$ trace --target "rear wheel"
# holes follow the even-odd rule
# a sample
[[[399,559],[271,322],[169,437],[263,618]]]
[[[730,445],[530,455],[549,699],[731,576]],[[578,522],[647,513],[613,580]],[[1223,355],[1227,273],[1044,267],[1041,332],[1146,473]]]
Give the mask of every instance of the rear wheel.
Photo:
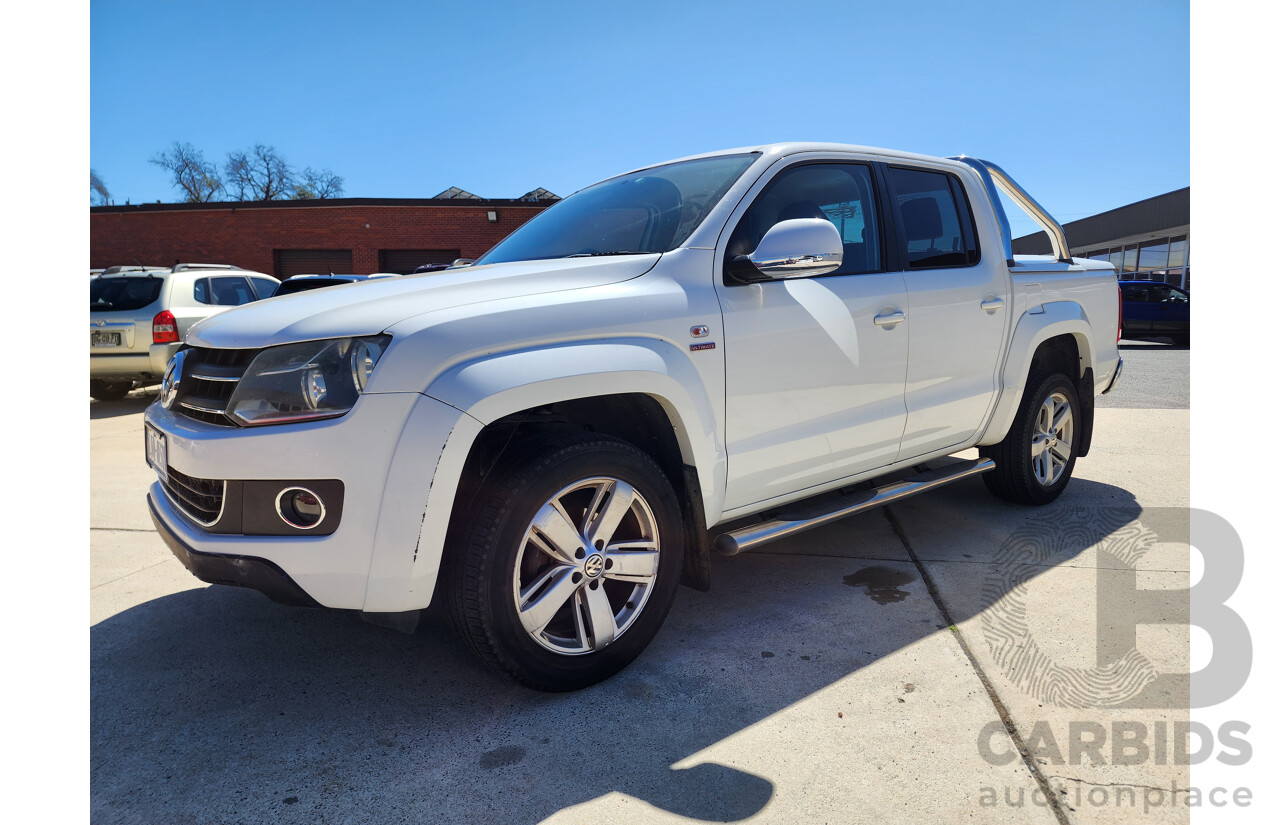
[[[489,666],[531,687],[551,691],[575,690],[603,680],[634,661],[656,634],[673,602],[682,564],[683,544],[679,504],[668,480],[652,459],[628,442],[605,436],[577,434],[552,439],[508,465],[477,495],[477,503],[455,534],[445,571],[451,620],[464,640]]]
[[[90,393],[92,398],[102,401],[121,400],[133,389],[133,381],[109,381],[98,379],[90,379]]]
[[[996,468],[982,476],[990,491],[1002,499],[1021,504],[1042,505],[1053,501],[1062,493],[1070,479],[1075,464],[1080,422],[1078,416],[1081,407],[1075,387],[1065,374],[1034,370],[1028,377],[1026,388],[1014,421],[1004,440],[992,446],[981,448],[980,453],[995,460]]]

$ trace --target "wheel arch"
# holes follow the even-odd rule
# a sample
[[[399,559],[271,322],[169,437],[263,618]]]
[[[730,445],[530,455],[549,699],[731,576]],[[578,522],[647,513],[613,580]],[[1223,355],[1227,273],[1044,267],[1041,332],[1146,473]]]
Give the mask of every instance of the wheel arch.
[[[703,590],[709,586],[708,512],[719,518],[726,467],[713,404],[695,367],[677,347],[653,338],[585,342],[507,353],[455,366],[432,382],[425,393],[462,411],[479,424],[478,431],[460,433],[444,448],[455,455],[456,474],[432,481],[457,487],[448,514],[429,511],[424,519],[420,547],[443,547],[449,526],[465,510],[483,478],[512,445],[539,431],[582,430],[614,435],[653,455],[678,495],[685,524],[685,568],[682,582]]]
[[[1081,305],[1073,301],[1057,301],[1043,304],[1043,312],[1025,313],[1016,326],[1001,377],[1001,388],[990,422],[978,442],[979,446],[993,445],[1003,439],[1013,422],[1029,375],[1035,369],[1049,369],[1062,372],[1074,381],[1084,410],[1084,454],[1087,450],[1091,431],[1093,400],[1093,377],[1096,372],[1095,354],[1091,343],[1093,332],[1089,317]]]

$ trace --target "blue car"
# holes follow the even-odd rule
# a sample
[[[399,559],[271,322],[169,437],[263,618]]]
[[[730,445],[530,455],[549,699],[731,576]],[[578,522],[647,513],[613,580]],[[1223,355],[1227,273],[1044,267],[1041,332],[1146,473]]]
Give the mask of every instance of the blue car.
[[[1139,280],[1121,280],[1119,284],[1122,301],[1122,337],[1128,339],[1155,338],[1171,338],[1175,346],[1188,346],[1190,341],[1190,324],[1189,293],[1184,289],[1157,281]]]

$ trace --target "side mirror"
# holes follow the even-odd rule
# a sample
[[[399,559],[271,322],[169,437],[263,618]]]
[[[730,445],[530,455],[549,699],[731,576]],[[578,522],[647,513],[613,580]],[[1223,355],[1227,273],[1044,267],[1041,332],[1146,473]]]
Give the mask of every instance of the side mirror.
[[[767,231],[754,252],[735,260],[734,274],[738,276],[741,269],[752,270],[743,280],[763,280],[818,276],[836,271],[843,264],[843,243],[839,232],[829,220],[818,218],[782,220]]]

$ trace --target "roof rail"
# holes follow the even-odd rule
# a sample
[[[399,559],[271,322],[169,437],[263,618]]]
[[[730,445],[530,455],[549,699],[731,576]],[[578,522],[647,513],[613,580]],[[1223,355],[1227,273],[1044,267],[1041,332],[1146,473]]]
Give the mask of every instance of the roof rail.
[[[177,272],[192,270],[241,270],[242,268],[236,265],[204,263],[177,263],[172,267],[172,271]]]
[[[157,271],[167,269],[164,267],[156,266],[134,265],[116,265],[107,267],[100,273],[106,275],[111,275],[128,272],[135,272],[156,270]]]
[[[1059,262],[1071,263],[1070,251],[1064,231],[1059,223],[1028,193],[1006,172],[993,162],[961,155],[948,158],[967,164],[976,170],[983,183],[999,221],[1006,260],[1010,266],[1014,265],[1011,232],[1007,217],[998,197],[997,188],[1002,191],[1039,224],[1049,237],[1055,256]]]

